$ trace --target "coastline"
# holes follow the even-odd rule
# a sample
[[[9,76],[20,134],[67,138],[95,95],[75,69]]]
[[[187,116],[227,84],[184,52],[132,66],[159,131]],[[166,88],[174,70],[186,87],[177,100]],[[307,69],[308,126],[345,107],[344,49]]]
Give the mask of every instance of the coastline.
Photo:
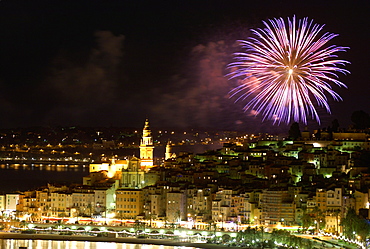
[[[129,244],[148,244],[170,246],[193,247],[197,248],[214,249],[228,248],[235,249],[242,247],[236,247],[228,246],[206,243],[196,243],[176,241],[167,239],[146,239],[123,237],[125,238],[114,238],[102,237],[86,236],[64,235],[42,234],[23,234],[2,232],[0,234],[0,239],[21,239],[28,240],[26,239],[35,240],[50,240],[73,241],[78,241],[101,242],[128,243]]]

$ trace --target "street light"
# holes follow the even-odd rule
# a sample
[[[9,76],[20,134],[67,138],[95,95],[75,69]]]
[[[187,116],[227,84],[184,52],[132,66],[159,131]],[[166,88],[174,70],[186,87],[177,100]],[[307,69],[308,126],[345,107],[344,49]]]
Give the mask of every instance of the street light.
[[[221,220],[221,230],[223,231],[224,230],[223,223],[223,215],[224,215],[222,212],[220,216]]]
[[[151,228],[152,226],[152,219],[151,212],[149,212],[150,226]]]
[[[188,213],[187,215],[188,219],[187,217],[188,227],[189,229],[192,228],[191,225],[191,213]]]

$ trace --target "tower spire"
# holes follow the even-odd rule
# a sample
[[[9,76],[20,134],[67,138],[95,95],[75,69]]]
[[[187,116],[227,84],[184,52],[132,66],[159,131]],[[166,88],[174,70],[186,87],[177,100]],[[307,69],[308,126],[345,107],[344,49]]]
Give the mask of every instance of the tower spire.
[[[144,168],[148,168],[153,167],[153,153],[154,147],[153,143],[152,134],[149,125],[149,121],[150,120],[146,119],[144,124],[143,133],[140,146],[140,153],[141,167]]]

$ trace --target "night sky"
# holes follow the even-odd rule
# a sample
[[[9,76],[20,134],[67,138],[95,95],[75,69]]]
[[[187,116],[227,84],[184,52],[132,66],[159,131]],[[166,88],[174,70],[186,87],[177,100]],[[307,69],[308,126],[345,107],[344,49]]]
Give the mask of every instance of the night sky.
[[[369,58],[370,1],[231,1],[179,0],[163,1],[117,0],[62,1],[0,0],[0,128],[39,126],[97,126],[142,127],[146,116],[154,127],[197,127],[251,131],[287,131],[287,125],[274,126],[260,117],[249,116],[242,111],[242,105],[227,97],[234,84],[226,79],[226,65],[232,61],[232,53],[241,50],[235,44],[236,39],[247,39],[250,28],[263,27],[262,20],[279,17],[308,17],[320,24],[326,24],[324,31],[340,34],[331,44],[350,47],[350,51],[338,53],[339,57],[352,63],[345,68],[351,71],[351,75],[339,77],[349,88],[332,87],[344,98],[339,104],[328,98],[332,109],[331,115],[321,111],[322,127],[330,125],[333,119],[338,119],[342,128],[351,123],[350,118],[353,111],[360,110],[370,113]],[[317,128],[317,124],[309,123],[309,129]]]

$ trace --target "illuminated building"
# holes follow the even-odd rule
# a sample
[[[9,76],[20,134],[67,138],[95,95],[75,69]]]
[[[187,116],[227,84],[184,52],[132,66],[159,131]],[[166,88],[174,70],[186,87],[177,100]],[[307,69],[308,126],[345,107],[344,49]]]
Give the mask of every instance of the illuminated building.
[[[4,210],[5,208],[5,195],[0,195],[0,210]]]
[[[166,201],[167,193],[173,190],[167,185],[153,184],[143,188],[144,196],[144,203],[145,211],[144,209],[145,215],[146,217],[150,217],[154,219],[162,218],[166,216]]]
[[[117,160],[114,158],[110,159],[110,162],[103,162],[99,164],[90,164],[89,171],[90,169],[90,176],[84,177],[83,181],[85,185],[93,186],[107,180],[112,179],[120,181],[120,187],[127,188],[143,188],[146,184],[145,175],[152,166],[153,168],[153,152],[154,146],[150,128],[149,127],[149,122],[147,119],[144,126],[143,133],[140,146],[140,159],[134,156],[132,156],[122,160]]]
[[[234,190],[230,189],[220,188],[218,192],[216,192],[215,197],[212,202],[212,219],[219,222],[223,223],[223,222],[227,221],[228,218],[230,213],[231,199]]]
[[[47,216],[62,217],[67,217],[70,215],[69,212],[70,208],[72,205],[72,194],[64,192],[50,192],[49,195],[50,202],[49,205],[49,215]]]
[[[198,222],[203,222],[211,218],[211,213],[209,212],[212,208],[212,203],[211,192],[209,188],[206,188],[202,189],[195,189],[191,195],[190,194],[190,199],[188,202],[188,210],[194,210]]]
[[[15,211],[16,209],[16,207],[19,201],[19,198],[20,194],[6,194],[6,196],[5,209],[11,211]]]
[[[369,209],[369,195],[368,191],[370,190],[365,191],[355,190],[353,194],[355,208],[354,206],[354,210],[355,209],[357,214],[360,214],[360,210],[363,209]],[[340,196],[341,201],[342,200],[342,196]],[[341,202],[340,204],[342,204]]]
[[[143,131],[143,133],[140,146],[140,155],[141,167],[144,168],[149,168],[153,167],[153,152],[154,148],[152,136],[151,131],[149,127],[149,123],[148,119],[146,119]]]
[[[317,189],[316,192],[316,204],[318,208],[322,211],[325,211],[326,209],[326,203],[327,205],[326,198],[326,191],[322,189]]]
[[[76,189],[72,194],[72,198],[73,208],[77,209],[77,214],[75,215],[82,216],[84,215],[91,216],[93,213],[95,195],[93,190],[85,189],[79,189],[77,193]]]
[[[105,213],[105,216],[109,213],[113,211],[115,208],[115,189],[113,185],[111,188],[107,188],[95,189],[94,192],[94,214],[101,214]]]
[[[280,189],[265,189],[262,193],[261,199],[262,209],[262,221],[266,224],[281,224],[285,226],[288,225],[294,224],[295,216],[295,208],[294,201],[290,194],[288,190]]]
[[[152,194],[148,196],[149,201],[148,202],[148,208],[147,215],[154,219],[158,218],[161,214],[165,213],[165,202],[164,204],[165,198],[160,194]]]
[[[166,146],[165,156],[165,160],[172,159],[172,158],[176,158],[176,154],[174,153],[172,153],[171,143],[169,140]]]
[[[167,192],[166,197],[167,201],[166,210],[166,214],[168,221],[173,222],[178,222],[185,219],[186,215],[185,210],[186,212],[186,195],[184,191],[180,190],[176,190],[174,189],[173,191]]]
[[[129,189],[120,189],[116,191],[116,209],[117,217],[122,218],[127,218],[134,219],[139,215],[143,213],[144,209],[143,191],[140,189],[131,189],[127,188]]]
[[[39,210],[37,204],[36,191],[26,191],[22,193],[24,194],[19,195],[19,198],[17,206],[17,211],[26,214],[28,214],[28,219],[34,221],[38,220],[40,219]]]
[[[145,171],[144,169],[140,167],[140,161],[138,158],[134,157],[129,160],[127,167],[122,168],[121,187],[126,188],[141,188],[145,186]]]
[[[111,162],[105,162],[98,164],[90,164],[89,169],[90,173],[95,172],[106,171],[107,173],[107,177],[112,178],[119,178],[120,170],[121,172],[124,167],[126,167],[126,169],[129,162],[128,160],[117,160],[113,158],[109,161]]]
[[[326,204],[325,227],[326,231],[328,231],[334,233],[341,232],[340,224],[340,220],[342,216],[343,218],[342,212],[343,196],[342,192],[342,188],[334,188],[326,191]]]

